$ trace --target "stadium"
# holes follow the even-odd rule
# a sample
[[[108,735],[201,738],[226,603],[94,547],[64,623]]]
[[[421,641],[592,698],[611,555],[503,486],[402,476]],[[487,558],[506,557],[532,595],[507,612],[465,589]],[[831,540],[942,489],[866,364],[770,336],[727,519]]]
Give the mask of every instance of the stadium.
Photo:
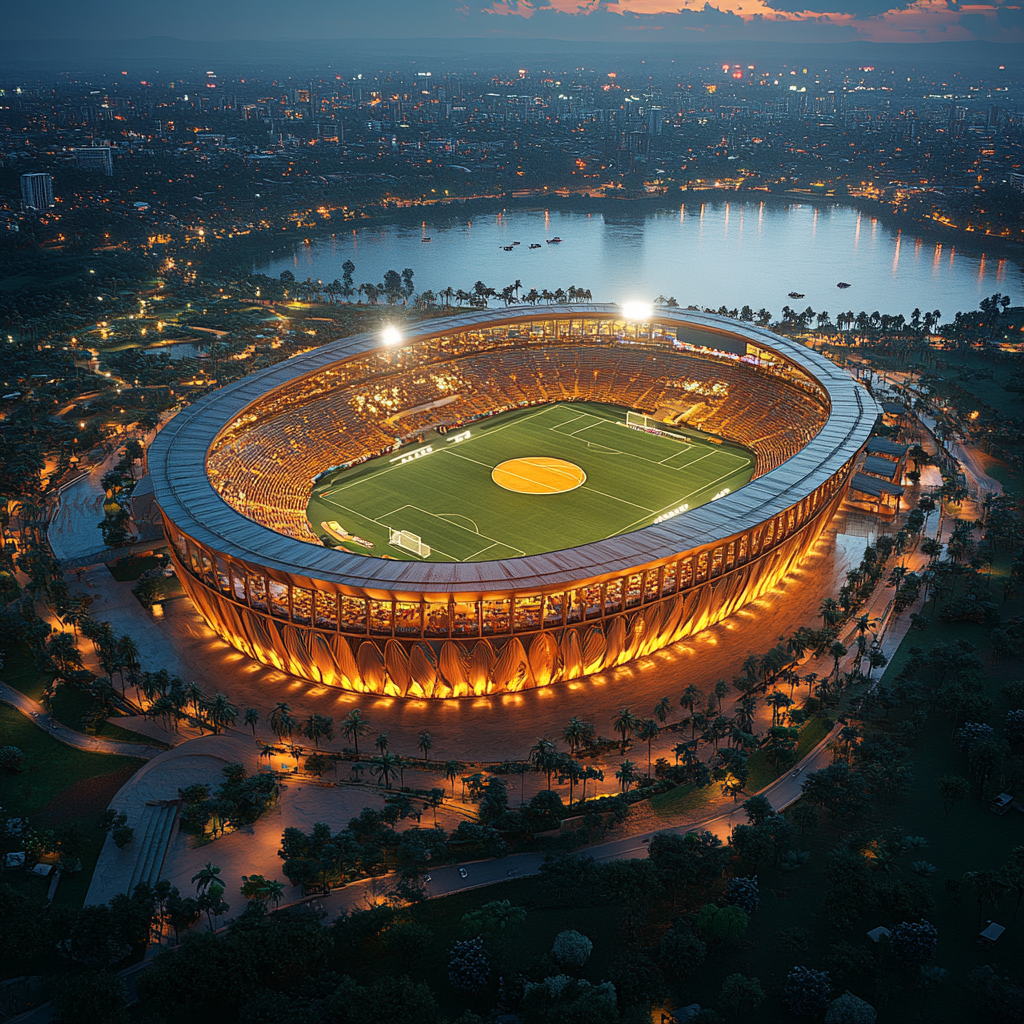
[[[227,642],[261,663],[318,683],[387,696],[443,699],[515,692],[599,673],[698,632],[765,594],[807,555],[842,501],[879,411],[871,397],[842,370],[804,346],[743,322],[693,311],[576,304],[487,310],[418,324],[407,334],[357,335],[306,352],[213,393],[181,412],[159,433],[148,454],[149,468],[179,580],[204,619]]]

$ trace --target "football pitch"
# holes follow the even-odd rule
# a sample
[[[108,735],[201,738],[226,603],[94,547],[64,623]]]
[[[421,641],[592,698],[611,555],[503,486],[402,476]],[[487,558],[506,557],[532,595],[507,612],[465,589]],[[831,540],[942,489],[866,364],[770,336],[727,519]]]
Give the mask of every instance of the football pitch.
[[[429,434],[426,440],[321,479],[313,491],[306,513],[314,531],[328,545],[359,553],[403,559],[456,562],[500,560],[562,549],[631,532],[674,515],[682,515],[749,482],[756,456],[739,446],[715,443],[680,432],[659,436],[626,427],[624,408],[578,402],[512,411],[442,435]],[[391,543],[392,530],[419,536],[431,552],[425,556]]]

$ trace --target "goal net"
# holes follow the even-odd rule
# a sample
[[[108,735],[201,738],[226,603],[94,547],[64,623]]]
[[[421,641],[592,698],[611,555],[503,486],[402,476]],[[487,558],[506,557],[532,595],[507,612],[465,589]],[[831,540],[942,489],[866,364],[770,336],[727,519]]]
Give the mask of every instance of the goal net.
[[[389,527],[389,544],[410,551],[423,558],[430,557],[431,549],[429,545],[424,544],[419,536],[404,530],[396,530]]]
[[[659,428],[659,424],[653,417],[637,412],[630,410],[626,414],[626,422],[627,426],[636,427],[643,429]]]

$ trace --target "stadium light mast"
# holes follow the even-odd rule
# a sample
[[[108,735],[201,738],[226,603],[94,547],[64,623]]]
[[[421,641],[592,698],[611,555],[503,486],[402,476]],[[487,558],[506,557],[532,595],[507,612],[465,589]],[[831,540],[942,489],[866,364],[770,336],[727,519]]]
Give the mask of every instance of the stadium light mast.
[[[621,305],[622,312],[625,319],[632,321],[645,321],[650,319],[653,312],[653,308],[650,304],[646,304],[641,302],[626,302]]]
[[[394,326],[389,326],[384,328],[381,334],[381,339],[385,346],[393,346],[398,344],[403,340],[402,335],[398,328]]]

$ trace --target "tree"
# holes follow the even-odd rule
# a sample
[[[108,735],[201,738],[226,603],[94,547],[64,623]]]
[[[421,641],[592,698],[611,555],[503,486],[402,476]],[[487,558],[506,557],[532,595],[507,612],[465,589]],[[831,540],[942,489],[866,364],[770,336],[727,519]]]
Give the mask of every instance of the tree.
[[[127,1019],[125,1012],[128,1002],[128,992],[122,977],[110,971],[104,970],[66,975],[57,980],[52,997],[52,1015],[49,1019],[56,1024],[80,1024],[83,1020],[95,1024],[119,1024]]]
[[[663,726],[666,722],[671,708],[671,701],[669,697],[663,696],[656,704],[654,708],[654,716],[659,723]]]
[[[322,739],[331,740],[334,735],[334,723],[331,717],[318,714],[311,714],[303,725],[302,734],[314,743],[315,749],[319,750],[319,743]]]
[[[665,934],[659,943],[657,950],[658,961],[666,977],[676,985],[680,985],[699,971],[705,962],[707,954],[707,945],[692,932],[689,926],[680,920],[675,923]]]
[[[297,721],[290,713],[290,706],[284,702],[278,702],[271,712],[268,720],[271,728],[280,741],[286,741],[293,735],[298,725]]]
[[[244,713],[244,724],[251,728],[254,740],[256,737],[256,727],[260,720],[260,716],[258,710],[252,707],[248,707]]]
[[[748,877],[738,876],[729,879],[726,884],[726,889],[722,896],[722,902],[742,908],[748,915],[754,913],[758,908],[760,900],[759,893],[759,888],[756,876]]]
[[[427,760],[428,755],[433,745],[432,737],[429,732],[424,731],[419,734],[417,747],[422,751],[424,760]]]
[[[749,1020],[751,1015],[764,999],[764,993],[758,978],[748,978],[740,973],[734,973],[724,978],[719,997],[719,1005],[727,1015],[742,1020]]]
[[[902,922],[893,926],[890,932],[889,945],[894,957],[901,963],[908,966],[916,967],[935,959],[937,951],[937,928],[927,920],[912,922]]]
[[[228,699],[224,692],[217,692],[211,700],[206,705],[206,717],[215,734],[231,725],[236,721],[238,710]]]
[[[652,775],[651,756],[651,746],[653,739],[657,737],[660,733],[660,728],[657,721],[653,719],[641,719],[636,729],[638,739],[648,743],[648,777]]]
[[[451,783],[452,789],[452,793],[454,796],[454,786],[461,769],[460,763],[454,760],[450,760],[445,762],[444,773],[445,779]]]
[[[552,954],[556,960],[577,969],[582,967],[590,957],[593,947],[591,940],[577,931],[569,929],[561,932],[556,936],[552,949]]]
[[[490,959],[483,945],[483,940],[479,936],[467,941],[456,941],[449,951],[448,966],[448,981],[457,989],[468,994],[480,991],[487,984],[490,974]]]
[[[796,966],[788,974],[782,990],[782,999],[793,1014],[800,1017],[820,1017],[828,1007],[831,991],[831,981],[827,972],[814,970],[803,966]]]
[[[384,752],[370,761],[372,774],[384,781],[386,788],[391,789],[391,778],[400,770],[400,757]]]
[[[635,764],[629,760],[625,760],[620,764],[619,768],[615,773],[615,778],[619,780],[621,789],[624,792],[629,789],[638,778]]]
[[[869,1003],[851,993],[847,992],[832,1001],[825,1015],[825,1024],[875,1024],[877,1017],[877,1012]]]
[[[700,910],[694,923],[694,931],[704,939],[720,942],[729,941],[738,941],[745,933],[749,924],[749,916],[742,908],[735,906],[719,907],[715,904],[705,904]]]
[[[223,891],[223,886],[220,880],[220,874],[221,870],[219,866],[214,866],[211,862],[207,862],[204,868],[191,878],[192,883],[196,884],[198,893],[202,894],[206,892],[214,885],[220,886]]]
[[[613,720],[613,727],[615,731],[619,732],[622,738],[621,743],[621,753],[625,753],[627,742],[630,734],[638,728],[639,724],[639,720],[631,711],[629,707],[624,707],[619,709]]]
[[[341,723],[341,729],[344,736],[353,743],[355,753],[358,757],[358,741],[360,736],[366,735],[369,730],[370,724],[357,707],[348,713]]]
[[[580,749],[592,741],[594,734],[594,728],[592,724],[584,721],[577,716],[573,716],[567,724],[563,732],[563,739],[568,743],[570,754],[574,754]]]
[[[970,794],[970,781],[958,775],[948,773],[941,776],[938,784],[939,794],[943,802],[945,814],[948,815],[957,801],[967,799]]]

